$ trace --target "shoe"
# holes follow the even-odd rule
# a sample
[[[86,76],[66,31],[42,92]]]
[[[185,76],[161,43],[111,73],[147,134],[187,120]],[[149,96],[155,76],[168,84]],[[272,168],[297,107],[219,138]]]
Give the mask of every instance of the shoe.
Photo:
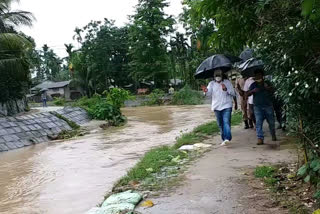
[[[264,140],[262,139],[258,139],[257,145],[263,145],[264,144]]]
[[[272,135],[272,141],[277,141],[276,135]]]
[[[247,120],[245,122],[244,120],[245,127],[244,125],[244,129],[249,129],[249,125]]]
[[[228,142],[231,142],[229,140],[225,140],[219,145],[223,146],[227,145]]]
[[[250,129],[254,128],[254,126],[252,120],[249,120],[249,128],[252,128]]]

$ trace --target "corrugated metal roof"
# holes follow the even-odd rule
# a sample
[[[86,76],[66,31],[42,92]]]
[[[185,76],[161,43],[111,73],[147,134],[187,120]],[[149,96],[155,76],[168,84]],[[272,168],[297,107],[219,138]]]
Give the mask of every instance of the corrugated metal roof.
[[[51,81],[46,81],[32,88],[31,89],[31,90],[44,89],[61,88],[66,86],[70,84],[71,81],[54,82]]]

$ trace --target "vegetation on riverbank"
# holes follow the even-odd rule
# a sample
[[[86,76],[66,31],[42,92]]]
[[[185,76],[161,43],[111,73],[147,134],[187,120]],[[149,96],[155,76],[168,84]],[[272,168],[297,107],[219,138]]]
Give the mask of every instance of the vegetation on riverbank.
[[[196,105],[203,104],[204,98],[204,97],[201,92],[194,90],[188,85],[187,85],[180,90],[174,93],[173,98],[171,102],[171,104],[176,105]]]
[[[268,166],[257,166],[253,173],[252,178],[249,178],[249,186],[255,188],[255,194],[267,201],[264,203],[268,204],[269,208],[275,208],[277,207],[284,210],[288,210],[289,213],[300,214],[308,214],[314,211],[319,208],[319,202],[315,199],[313,197],[314,192],[317,191],[313,187],[306,183],[304,181],[298,174],[297,169],[297,164],[280,164],[282,165]],[[256,185],[263,185],[261,188],[257,188]]]
[[[198,126],[192,132],[184,134],[182,136],[178,138],[176,143],[173,147],[177,149],[184,145],[190,145],[201,142],[202,141],[219,133],[219,128],[215,120],[211,122]],[[236,112],[232,115],[231,124],[233,126],[239,125],[242,121],[242,115],[240,112]]]
[[[81,136],[84,135],[83,130],[81,130],[79,125],[72,121],[60,114],[56,112],[52,112],[50,113],[54,115],[58,118],[65,121],[72,129],[70,130],[64,130],[60,132],[57,136],[52,136],[53,139],[51,140],[60,139],[69,139],[77,136]]]
[[[184,145],[192,145],[203,141],[211,136],[218,134],[219,130],[218,126],[216,125],[216,121],[213,121],[196,127],[192,132],[185,134],[178,138],[173,146],[165,146],[153,149],[148,152],[144,156],[135,167],[128,171],[127,175],[120,179],[115,185],[113,189],[114,192],[121,191],[128,189],[152,190],[162,188],[164,188],[166,184],[171,183],[167,180],[173,178],[177,178],[179,171],[182,171],[186,162],[188,162],[200,154],[196,151],[188,153],[177,149]],[[240,124],[242,120],[242,116],[240,112],[235,112],[232,117],[232,125],[236,125]]]
[[[96,94],[90,98],[83,97],[73,104],[73,106],[77,106],[85,109],[89,114],[91,118],[99,120],[104,120],[108,121],[109,125],[114,126],[120,126],[125,123],[126,119],[122,114],[120,109],[123,105],[125,100],[132,99],[128,91],[122,89],[114,88],[107,93],[103,93],[103,95]]]

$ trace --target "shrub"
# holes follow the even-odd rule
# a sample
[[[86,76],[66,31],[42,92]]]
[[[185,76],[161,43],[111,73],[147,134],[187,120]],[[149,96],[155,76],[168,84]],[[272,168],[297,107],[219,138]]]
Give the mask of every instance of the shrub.
[[[119,108],[108,103],[106,99],[101,99],[96,105],[90,108],[88,108],[88,112],[91,117],[95,119],[102,120],[107,120],[111,126],[118,126],[125,122],[126,119],[125,118],[122,114]]]
[[[123,106],[125,101],[131,99],[135,98],[134,97],[130,95],[130,92],[126,90],[119,88],[113,88],[111,89],[110,90],[108,94],[107,92],[107,98],[108,102],[117,107],[120,108]]]
[[[99,120],[107,120],[111,126],[118,126],[124,123],[126,119],[122,114],[120,110],[120,107],[113,105],[109,102],[107,98],[104,98],[100,95],[96,94],[91,98],[84,97],[78,100],[74,105],[80,107],[84,108],[89,114],[91,118]]]
[[[154,89],[152,93],[147,96],[148,101],[146,101],[145,105],[159,105],[163,104],[163,97],[165,96],[165,92],[163,90],[159,89]]]
[[[96,93],[93,97],[89,98],[85,96],[76,101],[73,105],[75,106],[85,108],[83,109],[92,108],[94,106],[100,101],[101,97],[101,96],[97,94]]]
[[[57,106],[64,106],[66,101],[65,100],[64,98],[56,97],[55,96],[53,103]]]
[[[173,97],[172,104],[179,105],[195,105],[202,104],[203,102],[203,97],[201,93],[197,91],[191,89],[190,86],[187,85],[179,91],[175,93]]]

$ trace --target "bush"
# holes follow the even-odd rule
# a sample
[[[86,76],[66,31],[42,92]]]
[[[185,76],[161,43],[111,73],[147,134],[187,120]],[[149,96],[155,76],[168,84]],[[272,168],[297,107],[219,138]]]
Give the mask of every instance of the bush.
[[[64,106],[66,101],[65,100],[64,98],[56,97],[55,96],[53,103],[57,106]]]
[[[113,88],[111,89],[110,90],[108,94],[107,92],[107,98],[108,102],[117,107],[120,108],[123,106],[125,101],[131,99],[135,98],[134,97],[130,95],[130,92],[126,90],[119,88]]]
[[[88,108],[88,112],[91,117],[95,119],[102,120],[107,120],[111,126],[119,126],[123,123],[124,123],[126,119],[125,118],[122,114],[119,108],[108,103],[106,99],[101,99],[96,105],[91,108]]]
[[[165,96],[165,92],[163,90],[159,89],[155,89],[151,94],[147,96],[148,101],[146,101],[145,105],[159,105],[163,104],[163,97]]]
[[[202,104],[203,102],[203,97],[201,93],[197,91],[191,89],[190,86],[187,85],[179,91],[175,93],[173,97],[172,104],[177,105],[195,105]]]
[[[74,106],[81,107],[86,109],[88,108],[92,108],[94,106],[100,101],[101,97],[101,96],[97,94],[96,93],[93,97],[89,98],[85,96],[78,100],[72,105]]]
[[[109,102],[107,98],[103,98],[103,97],[97,94],[96,94],[91,98],[84,97],[78,100],[74,105],[75,106],[81,107],[85,109],[89,114],[91,118],[99,120],[107,120],[111,126],[118,126],[124,123],[126,119],[122,114],[120,110],[120,107],[113,105]]]

